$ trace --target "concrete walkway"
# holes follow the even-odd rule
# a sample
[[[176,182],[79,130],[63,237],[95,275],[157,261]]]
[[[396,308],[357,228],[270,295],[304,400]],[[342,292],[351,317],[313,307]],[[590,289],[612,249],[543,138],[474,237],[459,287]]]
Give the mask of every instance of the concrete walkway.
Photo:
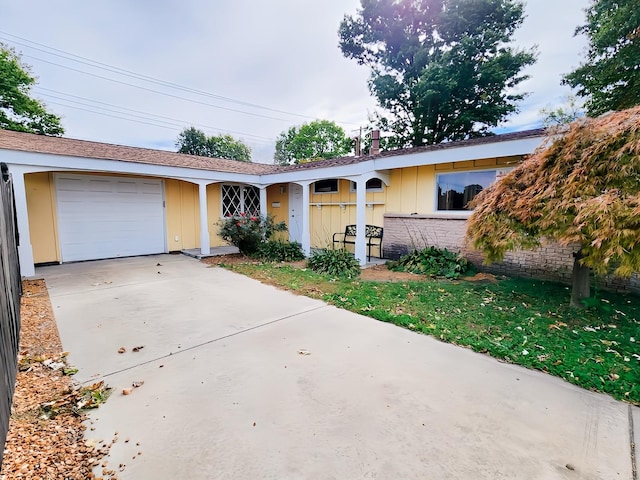
[[[550,376],[509,365],[459,347],[441,343],[429,337],[331,307],[322,302],[284,292],[219,268],[211,268],[184,256],[164,255],[43,267],[37,271],[47,282],[64,347],[71,352],[70,361],[80,369],[77,380],[90,382],[102,379],[115,389],[109,401],[89,416],[93,422],[85,437],[110,442],[117,431],[118,440],[112,446],[108,466],[117,470],[123,464],[120,480],[197,479],[632,479],[630,419],[635,417],[636,438],[640,438],[638,410],[609,397],[585,391]],[[126,397],[120,392],[135,381],[145,382]],[[122,345],[128,352],[117,354]]]

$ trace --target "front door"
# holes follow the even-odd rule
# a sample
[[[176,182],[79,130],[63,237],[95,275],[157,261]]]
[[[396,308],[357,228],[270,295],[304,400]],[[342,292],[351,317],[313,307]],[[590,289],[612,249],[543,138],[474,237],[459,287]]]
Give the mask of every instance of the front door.
[[[303,207],[302,196],[303,190],[301,185],[290,183],[288,187],[289,189],[289,238],[290,242],[302,243],[302,221]]]

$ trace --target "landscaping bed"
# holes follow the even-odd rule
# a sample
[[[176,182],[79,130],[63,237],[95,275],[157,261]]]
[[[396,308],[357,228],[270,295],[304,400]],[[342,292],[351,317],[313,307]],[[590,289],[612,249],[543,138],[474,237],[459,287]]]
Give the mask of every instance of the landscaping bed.
[[[0,480],[27,479],[58,479],[79,480],[98,478],[117,479],[116,472],[105,469],[102,473],[105,477],[95,477],[92,471],[109,452],[109,443],[90,444],[85,441],[84,409],[103,398],[106,388],[101,384],[81,388],[73,384],[71,375],[76,371],[66,363],[66,355],[63,351],[45,283],[41,280],[23,282],[24,293],[21,303],[21,321],[19,367],[8,434],[0,476]]]
[[[384,265],[363,270],[361,277],[355,280],[333,279],[319,275],[306,268],[304,262],[289,263],[263,263],[235,256],[207,259],[207,263],[221,266],[269,284],[324,301],[345,309],[422,333],[493,356],[500,360],[547,372],[590,390],[604,392],[631,403],[640,405],[640,299],[636,296],[597,291],[585,309],[576,309],[569,306],[571,288],[558,283],[528,279],[498,278],[484,274],[456,280],[446,280],[386,270]]]

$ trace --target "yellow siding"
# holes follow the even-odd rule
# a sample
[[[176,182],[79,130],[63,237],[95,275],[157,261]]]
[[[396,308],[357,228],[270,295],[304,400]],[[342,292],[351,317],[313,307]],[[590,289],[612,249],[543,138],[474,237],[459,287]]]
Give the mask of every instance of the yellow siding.
[[[471,161],[467,161],[457,162],[453,164],[453,168],[456,169],[466,169],[464,170],[473,169],[475,166],[475,161],[473,160],[469,160]]]
[[[199,224],[199,211],[198,186],[194,184],[178,180],[168,179],[165,182],[165,194],[167,241],[168,247],[170,251],[176,251],[184,249],[198,248],[200,231]]]
[[[496,158],[488,158],[486,159],[479,159],[475,161],[475,166],[478,167],[486,167],[495,166],[496,164]]]
[[[288,226],[289,220],[289,208],[288,203],[289,193],[289,188],[288,184],[277,184],[267,187],[267,213],[273,217],[276,223],[284,221]],[[281,232],[276,234],[276,238],[282,240],[288,240],[289,237],[287,232]],[[279,204],[279,206],[274,206],[274,204]]]
[[[435,170],[433,166],[420,166],[417,170],[417,182],[416,202],[415,207],[409,209],[407,213],[422,212],[431,212],[433,209],[436,188],[435,181]]]
[[[217,235],[219,230],[218,222],[220,221],[222,209],[221,204],[221,193],[220,184],[211,184],[207,186],[207,202],[208,224],[210,244],[213,247],[229,245]]]
[[[289,197],[288,184],[276,184],[267,187],[267,212],[275,218],[273,219],[277,222],[283,221],[288,224],[289,209],[288,202]],[[278,206],[273,206],[274,203],[280,205]]]
[[[55,191],[52,173],[44,172],[42,173],[34,173],[25,175],[25,183],[29,226],[29,230],[35,263],[60,262],[58,247],[57,219],[55,203]]]
[[[311,245],[315,248],[324,248],[332,246],[332,237],[334,233],[343,232],[346,225],[356,224],[356,207],[357,195],[355,191],[351,192],[351,182],[342,178],[339,182],[338,193],[332,194],[313,194],[313,186],[310,186],[310,204]],[[366,224],[383,226],[383,217],[389,189],[384,187],[382,192],[367,192],[366,197],[368,204],[366,208]],[[382,205],[375,205],[378,201]]]

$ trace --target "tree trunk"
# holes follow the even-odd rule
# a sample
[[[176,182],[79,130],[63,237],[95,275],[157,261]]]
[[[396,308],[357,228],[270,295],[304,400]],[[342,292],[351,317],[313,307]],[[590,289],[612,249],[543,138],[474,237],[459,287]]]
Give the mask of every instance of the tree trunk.
[[[582,301],[583,300],[590,297],[590,269],[580,263],[582,256],[581,251],[574,253],[574,261],[572,275],[572,286],[571,307],[584,308],[585,306]]]

